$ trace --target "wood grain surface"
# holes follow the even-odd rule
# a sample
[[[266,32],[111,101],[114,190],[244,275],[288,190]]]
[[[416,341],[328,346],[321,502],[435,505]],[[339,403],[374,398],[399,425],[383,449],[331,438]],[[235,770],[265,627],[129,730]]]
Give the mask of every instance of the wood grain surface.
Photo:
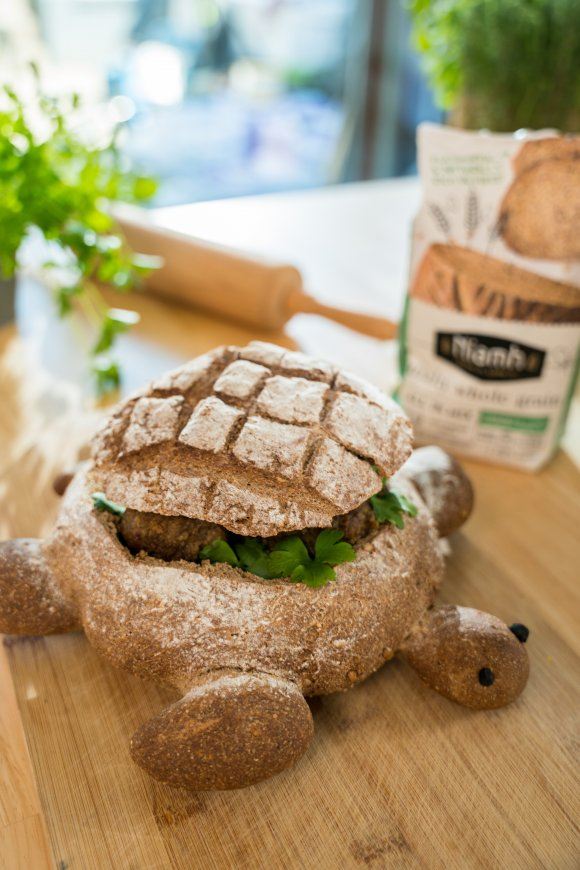
[[[531,680],[522,698],[510,708],[485,713],[465,710],[427,690],[403,662],[392,661],[359,688],[312,702],[316,733],[311,749],[294,770],[242,792],[195,794],[158,785],[132,764],[126,747],[133,730],[167,703],[171,694],[110,667],[79,634],[48,638],[5,638],[0,660],[0,864],[4,868],[79,868],[347,868],[354,867],[501,868],[577,868],[580,860],[578,762],[579,641],[578,637],[580,477],[570,456],[561,451],[554,462],[537,476],[469,462],[477,496],[476,511],[461,533],[454,537],[442,599],[489,610],[509,622],[522,621],[530,627]],[[96,423],[97,412],[87,412],[82,393],[48,370],[21,339],[6,331],[0,337],[0,537],[45,534],[53,521],[58,501],[49,488],[53,475],[71,462]],[[130,383],[224,340],[244,342],[255,335],[145,298],[140,303],[143,320],[132,342],[122,346]],[[319,342],[333,344],[335,359],[352,365],[361,345],[338,327],[320,326]],[[355,365],[364,374],[384,360],[384,347],[365,339],[365,352]],[[580,428],[577,408],[566,443],[576,445]],[[304,327],[304,346],[315,340],[316,325]],[[302,327],[295,325],[282,340],[291,345]],[[381,368],[374,379],[383,384],[394,374]]]

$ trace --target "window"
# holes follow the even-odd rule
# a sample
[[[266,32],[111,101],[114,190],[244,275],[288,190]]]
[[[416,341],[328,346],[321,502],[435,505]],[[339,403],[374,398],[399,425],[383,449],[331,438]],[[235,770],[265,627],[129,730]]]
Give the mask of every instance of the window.
[[[47,0],[10,0],[10,10],[0,11],[0,32],[8,71],[32,57],[39,58],[46,84],[53,89],[76,89],[106,112],[124,122],[123,146],[143,169],[161,180],[156,205],[272,191],[312,187],[347,179],[404,173],[413,170],[415,110],[424,101],[421,118],[433,113],[431,101],[410,55],[402,3],[383,0]]]

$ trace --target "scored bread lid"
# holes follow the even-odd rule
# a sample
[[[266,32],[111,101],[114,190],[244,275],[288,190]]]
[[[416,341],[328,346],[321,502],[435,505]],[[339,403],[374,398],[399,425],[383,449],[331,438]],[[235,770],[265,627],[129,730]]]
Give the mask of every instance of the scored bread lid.
[[[160,378],[121,404],[93,440],[91,483],[113,500],[138,511],[185,516],[217,523],[238,534],[268,536],[284,531],[331,525],[333,517],[352,510],[381,489],[381,477],[393,474],[412,453],[411,423],[397,404],[372,385],[323,361],[265,343],[253,342],[245,348],[221,347]]]

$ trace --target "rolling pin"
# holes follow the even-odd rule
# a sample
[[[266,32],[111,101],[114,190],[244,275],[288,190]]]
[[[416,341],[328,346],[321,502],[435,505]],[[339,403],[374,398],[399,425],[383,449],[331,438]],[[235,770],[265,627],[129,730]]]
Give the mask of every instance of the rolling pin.
[[[147,288],[157,294],[194,305],[225,318],[263,329],[280,330],[292,316],[301,312],[320,315],[366,335],[385,340],[395,338],[397,325],[386,318],[340,309],[322,304],[305,292],[301,274],[295,267],[248,257],[240,252],[157,226],[148,221],[145,213],[135,209],[119,209],[114,215],[134,251],[162,257],[163,267],[150,273],[145,282]]]

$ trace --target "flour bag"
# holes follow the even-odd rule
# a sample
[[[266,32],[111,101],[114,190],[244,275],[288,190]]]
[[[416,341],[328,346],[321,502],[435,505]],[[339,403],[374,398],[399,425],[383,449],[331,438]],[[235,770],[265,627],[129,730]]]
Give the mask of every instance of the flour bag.
[[[578,371],[580,328],[580,136],[562,137],[551,131],[535,132],[521,131],[513,135],[463,131],[426,123],[418,131],[419,169],[423,192],[422,205],[414,223],[408,297],[401,332],[401,381],[398,397],[414,423],[417,442],[437,442],[454,453],[531,470],[539,469],[553,455],[562,434]]]

